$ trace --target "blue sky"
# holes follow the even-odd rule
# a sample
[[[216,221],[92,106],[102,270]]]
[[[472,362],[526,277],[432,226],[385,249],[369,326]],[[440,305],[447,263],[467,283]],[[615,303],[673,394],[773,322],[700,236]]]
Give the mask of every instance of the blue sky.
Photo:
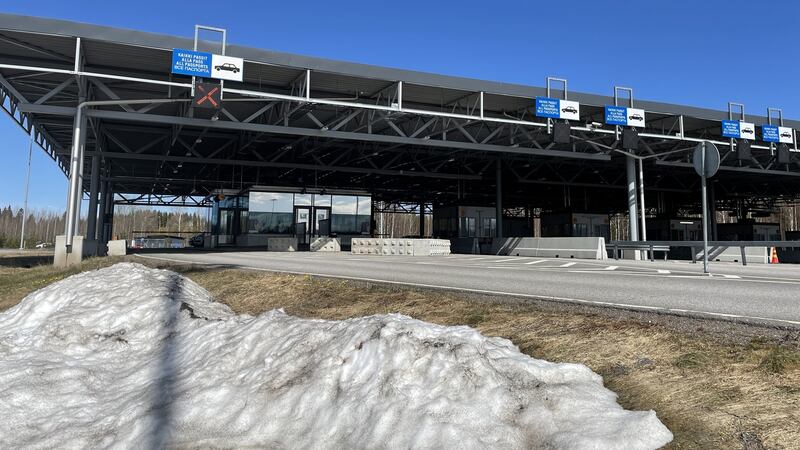
[[[5,2],[1,12],[49,17],[191,37],[195,23],[227,28],[231,43],[294,53],[505,82],[541,85],[546,76],[568,78],[570,90],[611,95],[614,84],[633,87],[636,97],[724,110],[729,100],[744,103],[749,114],[764,114],[767,107],[783,108],[785,117],[800,119],[800,109],[794,48],[797,44],[796,19],[800,14],[800,1],[771,1],[762,5],[741,1],[670,1],[651,6],[648,1],[574,1],[570,2],[502,1],[326,1],[312,2],[272,1],[180,2],[139,0],[135,2],[36,0],[25,2]],[[0,122],[0,147],[5,158],[0,173],[5,188],[0,192],[0,204],[22,204],[28,137],[5,116]],[[35,208],[63,209],[67,181],[41,149],[35,149],[30,202]],[[785,64],[777,62],[782,55],[789,55]]]

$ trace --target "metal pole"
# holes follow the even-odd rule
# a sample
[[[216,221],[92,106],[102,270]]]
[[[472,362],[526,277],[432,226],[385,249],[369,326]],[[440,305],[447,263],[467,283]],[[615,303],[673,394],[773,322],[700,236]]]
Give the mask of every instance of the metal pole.
[[[703,240],[704,244],[703,257],[703,270],[705,274],[709,273],[708,268],[708,233],[707,210],[706,174],[706,143],[705,140],[702,144],[701,167],[702,177],[701,175],[702,197],[702,209],[703,231]]]
[[[96,154],[92,156],[91,165],[90,194],[87,217],[87,227],[86,238],[89,240],[94,240],[96,236],[97,220],[98,197],[100,189],[100,156]]]
[[[27,214],[29,190],[29,186],[31,170],[32,149],[34,140],[34,136],[35,130],[33,124],[31,124],[29,146],[29,150],[25,188],[21,232],[19,250],[24,250],[25,233],[25,229]]]
[[[67,253],[71,252],[76,223],[77,207],[76,203],[80,201],[80,197],[79,193],[80,187],[79,183],[80,169],[82,162],[82,155],[80,154],[81,132],[81,126],[83,111],[82,104],[76,108],[76,115],[74,120],[73,137],[73,143],[71,153],[70,178],[65,234]]]
[[[644,185],[643,176],[643,160],[639,158],[638,162],[639,176],[639,187],[641,220],[640,235],[642,241],[647,241],[646,226],[645,199]],[[647,257],[647,252],[644,250],[644,256]]]
[[[96,231],[96,236],[94,237],[100,245],[104,244],[106,215],[108,196],[108,181],[102,181],[101,183],[100,200],[98,209]]]
[[[65,229],[66,239],[65,245],[68,253],[71,252],[73,237],[77,225],[78,215],[82,193],[81,194],[80,178],[82,171],[82,165],[83,155],[81,143],[82,142],[81,129],[85,124],[81,125],[82,120],[85,122],[84,109],[89,106],[97,106],[130,104],[152,104],[188,102],[192,99],[138,99],[134,100],[83,101],[76,108],[73,133],[73,142],[71,154],[71,161],[69,191]]]
[[[629,215],[629,241],[638,241],[637,210],[636,179],[636,170],[634,158],[627,156],[626,161],[627,187],[627,195]],[[634,250],[634,259],[639,259],[639,252]]]
[[[503,237],[503,216],[502,193],[502,161],[498,158],[496,168],[496,233],[496,237],[501,238]]]
[[[424,202],[420,202],[419,207],[419,236],[420,238],[424,238],[425,234],[425,216],[424,214],[425,204]]]

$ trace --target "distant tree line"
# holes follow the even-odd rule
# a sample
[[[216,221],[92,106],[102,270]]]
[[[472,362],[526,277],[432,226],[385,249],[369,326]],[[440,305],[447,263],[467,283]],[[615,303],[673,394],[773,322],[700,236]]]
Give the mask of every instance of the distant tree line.
[[[120,239],[128,239],[145,234],[163,233],[190,237],[192,233],[206,231],[206,212],[189,209],[178,209],[168,210],[140,207],[122,207],[115,208],[113,237]],[[66,214],[45,210],[29,210],[25,218],[25,248],[33,248],[40,243],[51,247],[55,241],[55,236],[64,234]],[[23,216],[23,209],[6,205],[0,212],[0,248],[19,248]],[[86,218],[81,218],[78,229],[80,234],[86,234]]]

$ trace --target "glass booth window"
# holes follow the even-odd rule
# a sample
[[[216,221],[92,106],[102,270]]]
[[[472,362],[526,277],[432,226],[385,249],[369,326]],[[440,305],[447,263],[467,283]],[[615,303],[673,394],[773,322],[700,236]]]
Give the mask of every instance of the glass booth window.
[[[333,195],[331,206],[331,231],[335,233],[344,234],[366,234],[370,232],[371,210],[371,197],[343,196]]]
[[[302,206],[311,205],[311,194],[294,194],[294,205],[298,206]]]
[[[249,199],[248,232],[252,233],[269,234],[291,234],[292,230],[294,206],[294,196],[290,193],[279,193],[251,192]]]
[[[315,206],[324,207],[322,206],[327,207],[331,206],[331,195],[314,194],[314,202]]]

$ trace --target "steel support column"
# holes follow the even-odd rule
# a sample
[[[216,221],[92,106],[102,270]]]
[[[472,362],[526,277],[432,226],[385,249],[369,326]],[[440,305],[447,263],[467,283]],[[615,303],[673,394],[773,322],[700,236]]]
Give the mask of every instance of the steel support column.
[[[425,213],[424,215],[425,208],[425,204],[424,202],[420,202],[419,207],[419,237],[424,239],[425,235]]]
[[[85,142],[84,137],[87,123],[86,116],[80,113],[82,109],[78,108],[73,125],[72,147],[71,152],[70,169],[69,190],[65,229],[65,236],[67,251],[71,252],[73,237],[77,231],[77,227],[79,215],[80,203],[82,195],[82,186],[83,146]]]
[[[503,238],[503,215],[502,192],[502,161],[498,158],[496,165],[496,232],[495,236],[499,238]],[[480,224],[476,225],[480,227]]]
[[[89,201],[87,215],[87,222],[86,239],[92,240],[96,239],[97,214],[98,202],[98,198],[100,187],[100,156],[96,154],[91,158],[91,173],[89,195]]]
[[[635,241],[639,240],[637,220],[637,212],[636,165],[635,159],[629,156],[626,160],[627,190],[627,197],[629,216],[629,240]],[[639,259],[639,251],[634,252],[635,259]]]
[[[101,187],[99,207],[97,213],[97,221],[96,238],[100,246],[105,245],[105,235],[106,213],[108,206],[108,188],[109,182],[106,181],[101,182]]]
[[[114,211],[115,207],[113,199],[114,195],[113,189],[110,186],[108,190],[109,194],[108,208],[106,237],[105,242],[112,241],[114,237],[113,233],[114,217]]]

